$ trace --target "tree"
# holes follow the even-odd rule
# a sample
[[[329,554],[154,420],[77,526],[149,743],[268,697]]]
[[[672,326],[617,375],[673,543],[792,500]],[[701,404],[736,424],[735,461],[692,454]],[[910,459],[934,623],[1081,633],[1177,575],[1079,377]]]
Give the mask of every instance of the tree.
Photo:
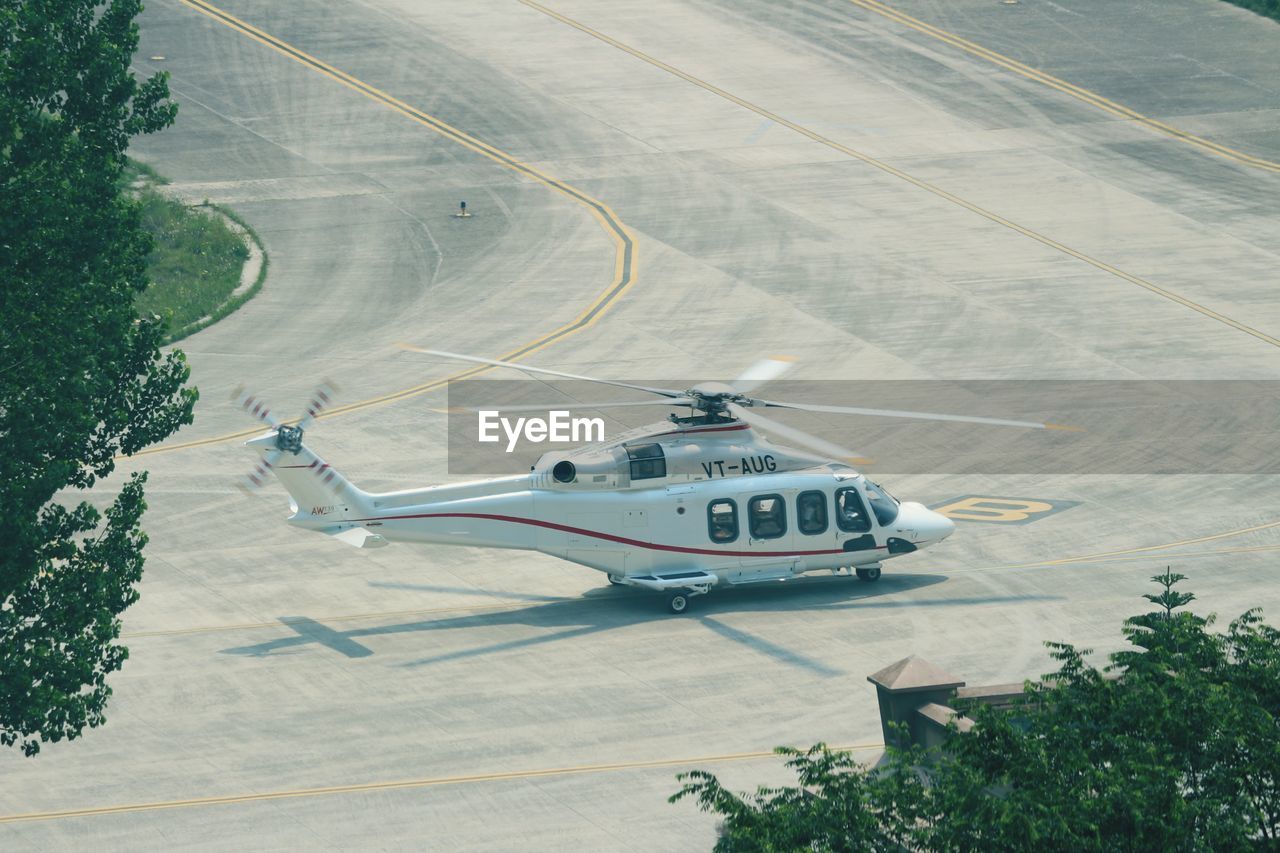
[[[888,749],[889,762],[879,770],[861,767],[849,756],[818,745],[806,751],[780,750],[798,775],[799,787],[758,790],[754,795],[730,793],[710,774],[699,771],[681,776],[684,786],[671,800],[693,797],[702,809],[725,817],[717,850],[962,850],[991,849],[1090,850],[1210,850],[1280,847],[1280,634],[1252,610],[1235,620],[1224,635],[1209,631],[1213,621],[1181,609],[1195,597],[1173,589],[1183,577],[1168,571],[1154,578],[1163,592],[1146,597],[1160,609],[1127,620],[1121,630],[1133,648],[1113,654],[1105,671],[1088,665],[1085,651],[1050,642],[1059,669],[1040,682],[1027,684],[1024,701],[1013,713],[976,705],[965,709],[975,725],[965,734],[955,729],[945,749],[931,755],[918,748]]]
[[[117,455],[127,456],[190,423],[197,391],[184,385],[190,373],[181,351],[161,355],[164,327],[157,318],[136,319],[134,296],[146,287],[145,260],[150,247],[135,203],[118,187],[130,137],[168,127],[176,115],[163,74],[139,83],[128,69],[138,41],[136,0],[0,0],[0,338],[0,714],[0,743],[35,755],[41,742],[73,738],[104,721],[108,674],[120,668],[128,653],[117,641],[120,613],[136,600],[146,538],[140,528],[146,473],[133,475],[104,513],[69,490],[87,490],[112,473]]]

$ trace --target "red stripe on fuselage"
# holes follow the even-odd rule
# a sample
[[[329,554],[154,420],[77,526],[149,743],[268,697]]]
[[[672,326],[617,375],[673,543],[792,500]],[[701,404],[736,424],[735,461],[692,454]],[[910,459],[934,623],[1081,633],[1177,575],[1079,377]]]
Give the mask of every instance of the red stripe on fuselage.
[[[542,520],[485,513],[423,513],[397,516],[387,516],[352,520],[356,522],[403,520],[426,518],[471,518],[528,525],[584,535],[599,539],[651,550],[715,556],[765,557],[813,556],[846,553],[841,549],[806,550],[802,551],[745,551],[695,548],[644,542],[628,538]],[[883,550],[885,546],[878,546],[874,549],[863,550]]]

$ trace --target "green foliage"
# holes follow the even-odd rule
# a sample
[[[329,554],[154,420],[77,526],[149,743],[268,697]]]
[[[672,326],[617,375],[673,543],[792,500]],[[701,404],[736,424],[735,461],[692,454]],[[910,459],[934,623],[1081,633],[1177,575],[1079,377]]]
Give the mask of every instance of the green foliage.
[[[140,316],[158,314],[170,329],[179,330],[213,313],[228,299],[239,284],[241,271],[250,253],[241,237],[232,231],[222,218],[211,212],[192,208],[152,190],[145,189],[140,192],[143,228],[153,237],[154,247],[148,260],[147,271],[151,284],[135,301]]]
[[[1173,588],[1183,578],[1169,571],[1153,578],[1163,592],[1148,596],[1160,609],[1127,620],[1122,631],[1134,648],[1113,654],[1106,671],[1088,665],[1084,652],[1064,644],[1049,644],[1059,668],[1041,682],[1028,684],[1023,703],[1013,713],[979,705],[965,709],[975,724],[967,734],[955,730],[943,752],[889,749],[889,763],[876,771],[819,745],[803,753],[784,749],[800,785],[743,795],[726,791],[714,776],[700,771],[680,776],[685,786],[671,799],[694,798],[701,808],[725,818],[717,850],[1131,850],[1236,850],[1280,847],[1280,632],[1264,624],[1256,610],[1241,615],[1222,635],[1211,631],[1212,620],[1180,609],[1193,598]]]
[[[1226,0],[1233,4],[1250,10],[1254,12],[1274,19],[1280,21],[1280,0]]]
[[[175,115],[163,74],[138,83],[128,69],[137,41],[138,0],[0,0],[0,218],[0,443],[0,743],[34,755],[42,742],[73,738],[104,721],[108,674],[120,668],[128,651],[117,644],[120,612],[136,599],[146,538],[140,529],[145,474],[134,475],[103,513],[75,495],[113,473],[116,455],[130,455],[191,422],[196,390],[184,386],[190,372],[181,353],[160,354],[165,328],[160,319],[137,320],[133,300],[146,286],[145,264],[151,241],[141,226],[140,204],[119,192],[129,138],[168,127]]]

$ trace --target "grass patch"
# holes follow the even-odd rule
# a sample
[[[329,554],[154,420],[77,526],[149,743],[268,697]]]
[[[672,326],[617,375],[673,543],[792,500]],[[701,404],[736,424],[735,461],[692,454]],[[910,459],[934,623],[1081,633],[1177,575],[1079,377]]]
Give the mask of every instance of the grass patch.
[[[148,187],[139,189],[143,225],[154,238],[154,248],[148,259],[148,273],[152,284],[134,300],[140,314],[158,314],[167,321],[169,330],[176,332],[215,312],[231,295],[240,282],[241,270],[250,253],[242,239],[230,229],[220,216],[209,210],[188,207]]]
[[[149,185],[163,185],[168,184],[169,180],[160,174],[149,165],[128,157],[120,180],[126,187],[138,181]]]
[[[232,313],[260,292],[268,272],[269,258],[262,246],[261,240],[251,226],[231,211],[214,206],[221,214],[232,220],[246,231],[251,239],[262,251],[262,261],[256,279],[250,287],[235,297],[224,302],[211,314],[203,319],[183,327],[175,329],[171,328],[167,343],[173,343],[215,323]]]
[[[1280,0],[1226,0],[1226,1],[1238,6],[1248,9],[1258,14],[1280,21]]]
[[[243,237],[229,227],[224,217],[231,219],[244,228],[260,248],[261,242],[248,225],[231,213],[209,205],[193,208],[158,191],[157,187],[169,181],[146,164],[129,159],[121,178],[122,188],[140,201],[142,225],[153,236],[154,246],[146,264],[150,286],[135,298],[135,307],[140,315],[159,314],[167,323],[170,342],[183,338],[230,314],[260,290],[266,273],[266,254],[256,281],[249,289],[232,299],[232,294],[239,285],[242,269],[250,254]]]

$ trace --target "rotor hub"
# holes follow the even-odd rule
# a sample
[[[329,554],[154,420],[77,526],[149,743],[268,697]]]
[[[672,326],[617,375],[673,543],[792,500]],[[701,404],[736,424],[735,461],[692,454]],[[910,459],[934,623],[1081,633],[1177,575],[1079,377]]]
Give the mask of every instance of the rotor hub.
[[[278,449],[297,455],[302,450],[303,429],[298,426],[290,426],[282,425],[277,429],[276,440],[276,445]]]

